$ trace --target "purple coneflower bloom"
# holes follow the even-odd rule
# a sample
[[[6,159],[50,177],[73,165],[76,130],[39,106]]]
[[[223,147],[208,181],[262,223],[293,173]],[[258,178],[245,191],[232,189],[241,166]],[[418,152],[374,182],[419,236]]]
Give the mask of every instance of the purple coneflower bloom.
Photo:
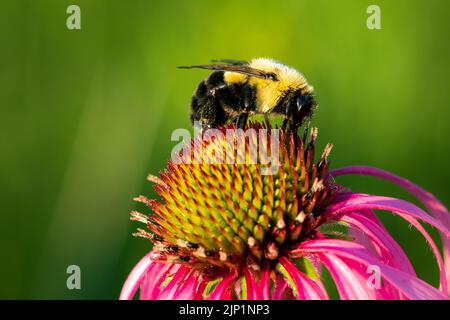
[[[169,162],[168,167],[159,177],[149,176],[162,201],[151,200],[141,196],[135,199],[146,204],[154,213],[150,215],[132,212],[132,219],[145,223],[148,230],[139,229],[135,235],[150,239],[154,244],[153,248],[134,268],[123,286],[120,299],[132,299],[140,287],[140,299],[328,299],[329,295],[322,281],[322,270],[327,268],[341,299],[448,299],[450,282],[450,216],[446,208],[432,195],[409,181],[379,169],[363,166],[354,166],[330,171],[327,157],[332,147],[328,144],[318,161],[314,162],[314,145],[318,130],[312,129],[311,134],[295,139],[292,135],[280,134],[279,157],[280,161],[278,169],[273,175],[262,175],[260,164],[231,164],[204,160],[198,163]],[[436,288],[418,278],[406,254],[384,227],[372,210],[389,211],[407,221],[421,233],[432,249],[439,269],[440,285]],[[413,204],[403,200],[354,192],[336,183],[334,177],[350,174],[368,175],[387,180],[407,190],[421,201],[428,213]],[[197,152],[213,141],[225,149],[235,146],[243,137],[236,133],[234,146],[219,137],[194,141],[190,146]],[[440,231],[443,247],[443,257],[434,241],[418,220],[428,223]],[[251,157],[248,147],[242,156],[246,159]],[[260,130],[261,125],[251,124],[250,128]]]

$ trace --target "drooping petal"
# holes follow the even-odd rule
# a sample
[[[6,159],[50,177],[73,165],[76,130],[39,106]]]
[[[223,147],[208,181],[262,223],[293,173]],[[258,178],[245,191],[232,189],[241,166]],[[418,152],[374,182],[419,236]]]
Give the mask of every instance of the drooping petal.
[[[378,255],[384,256],[379,247],[362,231],[354,226],[349,225],[348,234],[356,242],[361,244],[367,248],[371,251]],[[359,213],[369,219],[378,226],[385,232],[388,233],[388,232],[373,211],[369,210],[359,211]]]
[[[119,298],[121,300],[131,300],[135,294],[141,283],[146,273],[151,266],[155,264],[151,259],[152,251],[146,255],[138,262],[129,275],[122,288]]]
[[[262,271],[254,272],[248,268],[244,268],[244,277],[246,285],[245,287],[247,300],[270,300],[270,288],[269,267],[265,266]],[[257,282],[255,278],[255,273],[259,273],[261,278]]]
[[[174,299],[174,296],[180,286],[184,285],[186,276],[189,272],[189,269],[183,266],[180,266],[180,267],[173,276],[166,286],[163,287],[158,297],[159,300],[170,300]]]
[[[354,270],[361,277],[366,279],[366,285],[374,289],[374,294],[377,300],[408,300],[394,285],[387,281],[381,281],[381,275],[379,278],[380,273],[376,266],[367,266],[357,261],[352,260],[341,256],[342,261],[348,265],[350,269]]]
[[[330,172],[329,175],[334,177],[342,175],[353,174],[364,175],[376,177],[386,180],[399,186],[406,190],[416,197],[429,211],[435,218],[441,221],[450,229],[450,214],[446,207],[433,195],[427,191],[408,180],[383,170],[368,166],[353,166],[336,169]],[[447,277],[447,287],[450,288],[450,238],[443,233],[441,233],[441,237],[443,245],[444,260]]]
[[[317,254],[324,265],[329,271],[335,283],[337,289],[342,300],[375,300],[377,297],[375,290],[368,286],[367,280],[364,276],[360,274],[359,270],[351,269],[343,260],[332,254]]]
[[[176,264],[155,263],[155,267],[148,271],[143,280],[140,291],[140,300],[156,300],[160,299],[160,293],[164,286],[162,285],[171,279],[170,274],[175,272],[179,269],[180,265]]]
[[[282,278],[277,278],[275,282],[272,297],[273,300],[279,300],[283,299],[286,290],[289,286],[287,281]]]
[[[352,212],[363,210],[380,210],[393,212],[402,217],[409,216],[423,221],[438,229],[447,236],[450,236],[450,229],[440,221],[435,219],[418,207],[413,204],[403,200],[388,197],[367,195],[368,194],[352,193],[345,193],[347,194],[342,194],[336,197],[333,204],[328,207],[322,215],[324,217],[330,218],[333,216],[338,216],[343,213]]]
[[[396,267],[414,276],[416,275],[412,265],[407,256],[399,245],[390,235],[372,211],[365,210],[367,211],[353,212],[341,216],[339,221],[341,221],[347,224],[349,228],[349,234],[353,235],[357,234],[365,238],[362,242],[355,239],[354,241],[361,244],[383,262],[394,267]],[[394,287],[387,282],[384,286],[382,295],[380,290],[377,291],[378,297],[384,296],[388,299],[401,299],[402,295]],[[362,270],[360,273],[365,274],[366,270]],[[355,269],[353,264],[351,269]]]
[[[440,288],[445,294],[449,295],[447,284],[447,276],[446,271],[442,257],[437,246],[432,238],[428,233],[416,219],[407,216],[403,217],[409,222],[424,236],[431,248],[433,252],[437,262],[439,270],[440,278]]]
[[[208,298],[210,300],[230,300],[232,296],[231,293],[232,289],[232,285],[238,276],[236,272],[234,272],[224,277],[221,282],[217,285],[211,293]]]
[[[304,300],[325,300],[329,299],[326,291],[322,285],[318,285],[315,281],[310,278],[297,269],[295,265],[285,257],[282,257],[279,262],[284,268],[289,275],[295,285],[295,289],[297,293],[297,298]]]
[[[261,276],[258,288],[259,292],[259,295],[260,299],[265,300],[269,300],[270,298],[270,271],[269,266],[265,266],[261,274]]]
[[[260,298],[257,291],[257,285],[253,274],[248,268],[244,268],[244,277],[246,284],[246,288],[245,286],[247,300],[256,300],[260,299]]]
[[[254,272],[248,268],[244,268],[244,277],[246,284],[246,294],[247,300],[266,300],[270,299],[270,288],[269,269],[267,265],[262,271]],[[255,273],[260,273],[260,280],[256,281],[255,277]]]
[[[328,208],[324,214],[324,216],[330,215],[340,217],[342,213],[368,209],[390,211],[397,214],[415,226],[424,236],[430,244],[436,257],[438,263],[440,275],[440,285],[444,293],[448,293],[448,288],[447,283],[448,275],[439,251],[431,238],[428,234],[415,219],[416,218],[420,219],[439,229],[445,235],[450,235],[450,230],[440,221],[435,219],[416,206],[408,202],[394,198],[374,196],[362,194],[343,194],[335,199],[336,203]]]
[[[381,248],[375,244],[375,242],[371,240],[368,236],[359,229],[353,226],[348,226],[348,231],[347,229],[348,236],[352,238],[352,241],[360,244],[367,248],[370,251],[375,255],[379,256],[380,258],[384,259],[388,258],[387,256],[383,256]]]
[[[193,300],[203,300],[204,297],[203,297],[206,287],[208,283],[209,282],[205,280],[200,278],[199,280],[199,284],[197,287],[197,289],[195,294]]]
[[[339,220],[346,222],[351,226],[358,229],[371,241],[380,249],[380,258],[384,260],[387,264],[391,264],[410,274],[415,275],[415,272],[411,263],[399,244],[392,238],[386,230],[369,218],[360,213],[352,213],[347,215],[343,215]]]
[[[409,299],[416,300],[439,299],[447,300],[449,297],[425,282],[416,277],[397,269],[383,263],[378,259],[374,258],[367,249],[360,245],[353,242],[333,239],[319,239],[317,240],[311,240],[303,242],[298,248],[289,252],[294,256],[301,256],[309,253],[322,254],[333,254],[339,257],[344,257],[348,259],[356,261],[367,266],[375,266],[379,268],[382,276],[385,280],[389,282],[405,295]]]
[[[191,271],[184,281],[184,283],[179,286],[173,297],[173,299],[178,300],[194,300],[196,297],[197,292],[197,288],[199,285],[198,276],[195,271]]]
[[[427,191],[408,180],[383,170],[368,166],[351,166],[337,169],[330,171],[329,175],[335,177],[343,175],[351,174],[364,175],[376,177],[386,180],[399,186],[408,191],[424,204],[433,216],[442,221],[450,228],[450,214],[444,205],[433,195]]]

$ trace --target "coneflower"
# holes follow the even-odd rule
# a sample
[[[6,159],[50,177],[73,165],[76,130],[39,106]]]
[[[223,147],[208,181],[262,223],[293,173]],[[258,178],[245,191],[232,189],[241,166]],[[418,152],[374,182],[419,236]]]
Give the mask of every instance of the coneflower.
[[[329,295],[322,281],[322,269],[327,268],[342,299],[448,299],[450,280],[450,216],[446,208],[433,196],[405,179],[375,168],[356,166],[329,171],[328,157],[332,145],[327,145],[319,158],[315,160],[314,144],[317,137],[317,128],[298,137],[280,131],[276,147],[279,162],[272,174],[262,174],[268,159],[247,145],[253,143],[273,152],[273,142],[261,143],[254,134],[244,136],[236,129],[231,141],[225,138],[225,134],[212,137],[199,137],[188,145],[195,155],[203,155],[201,161],[186,161],[186,154],[180,153],[176,161],[169,161],[168,167],[159,177],[149,176],[161,200],[151,200],[142,195],[135,199],[151,208],[151,215],[132,212],[131,219],[144,223],[147,229],[138,229],[135,235],[149,239],[155,246],[134,268],[123,286],[120,299],[131,299],[140,287],[140,299],[328,299]],[[406,220],[420,232],[433,250],[440,273],[440,287],[436,288],[418,278],[406,254],[383,226],[372,210],[389,211]],[[406,189],[418,198],[428,210],[429,214],[411,203],[395,198],[356,193],[336,183],[333,178],[345,174],[361,174],[375,176],[392,182]],[[428,223],[439,230],[443,241],[444,259],[433,240],[417,220]],[[231,151],[242,162],[217,161],[218,149]],[[258,131],[265,128],[257,124],[250,124],[249,128]],[[215,152],[204,152],[213,142],[217,148]],[[228,131],[235,129],[233,125],[219,130],[229,136]],[[235,150],[242,140],[247,148]],[[255,164],[248,159],[257,159]]]

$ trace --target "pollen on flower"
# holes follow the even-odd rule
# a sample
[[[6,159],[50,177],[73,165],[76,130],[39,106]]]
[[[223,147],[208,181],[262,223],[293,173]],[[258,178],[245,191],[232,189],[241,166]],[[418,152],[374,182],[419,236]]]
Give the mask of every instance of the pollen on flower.
[[[157,241],[158,261],[167,262],[176,260],[198,270],[207,270],[211,273],[211,266],[217,270],[213,274],[220,274],[220,270],[234,269],[239,272],[245,266],[255,266],[261,269],[265,266],[275,268],[277,262],[286,252],[304,241],[315,237],[317,228],[322,224],[320,214],[333,198],[337,191],[336,187],[326,179],[328,171],[328,156],[332,147],[328,144],[318,162],[314,161],[314,143],[317,137],[317,129],[313,128],[308,135],[306,131],[302,138],[297,139],[291,134],[281,132],[275,147],[268,138],[264,143],[256,140],[254,136],[248,134],[244,150],[236,150],[236,159],[247,161],[234,163],[213,161],[218,154],[210,149],[202,155],[210,158],[197,162],[169,162],[168,169],[161,173],[159,177],[149,176],[149,180],[155,183],[154,188],[160,197],[160,201],[153,200],[140,196],[134,199],[150,208],[153,213],[147,216],[133,211],[130,219],[145,223],[149,232],[140,229],[134,235]],[[242,138],[241,134],[235,133],[232,141],[218,137],[199,137],[190,144],[196,154],[201,153],[201,148],[210,147],[212,142],[223,150],[234,150]],[[267,158],[254,151],[263,150],[273,152],[274,146],[279,156],[279,164],[274,174],[264,175],[262,171],[262,163],[267,164]],[[251,129],[263,129],[260,124],[250,124]],[[252,143],[256,143],[258,148],[247,147]],[[220,130],[236,129],[232,125]],[[250,162],[251,158],[257,162]]]

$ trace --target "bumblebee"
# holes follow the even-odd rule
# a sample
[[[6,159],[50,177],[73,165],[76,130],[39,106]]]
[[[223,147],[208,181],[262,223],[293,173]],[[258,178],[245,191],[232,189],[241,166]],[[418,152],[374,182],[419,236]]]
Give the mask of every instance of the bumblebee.
[[[269,120],[269,115],[280,115],[284,117],[282,125],[282,130],[288,127],[295,132],[305,121],[309,121],[317,105],[313,92],[313,87],[308,84],[304,76],[295,69],[268,58],[257,58],[248,62],[232,60],[213,60],[214,64],[204,65],[182,66],[178,68],[200,68],[214,71],[199,84],[192,98],[190,108],[190,118],[192,123],[200,121],[202,128],[215,128],[226,124],[231,121],[235,121],[238,128],[244,129],[249,116],[255,114],[263,114],[267,125]]]

